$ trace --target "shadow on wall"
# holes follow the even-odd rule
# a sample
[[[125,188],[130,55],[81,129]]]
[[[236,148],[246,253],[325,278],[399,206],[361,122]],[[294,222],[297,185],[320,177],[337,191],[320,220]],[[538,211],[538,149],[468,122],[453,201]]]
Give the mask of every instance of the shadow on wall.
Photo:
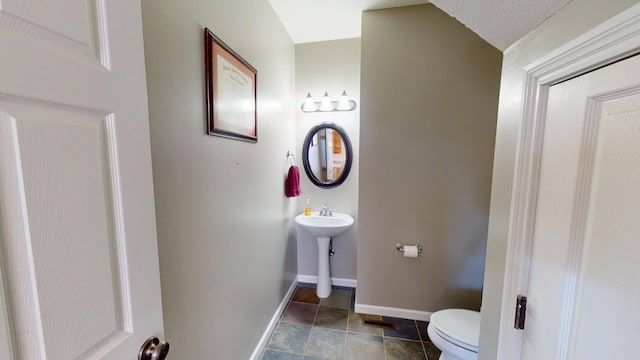
[[[447,288],[443,292],[441,303],[446,304],[445,308],[460,308],[473,310],[480,311],[480,308],[482,296],[482,290],[476,289],[466,289]]]
[[[298,272],[297,268],[297,264],[298,263],[294,262],[294,268],[292,272],[291,265],[287,261],[283,261],[282,268],[284,276],[282,279],[280,289],[280,294],[286,294],[289,289],[294,281],[296,281]],[[289,228],[287,235],[285,247],[285,254],[284,259],[296,259],[297,255],[297,235],[295,225],[292,224]]]

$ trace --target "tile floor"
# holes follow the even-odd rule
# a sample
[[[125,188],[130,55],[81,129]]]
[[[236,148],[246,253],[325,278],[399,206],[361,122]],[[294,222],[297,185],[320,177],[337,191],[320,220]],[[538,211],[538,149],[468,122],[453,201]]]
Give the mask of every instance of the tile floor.
[[[439,350],[430,342],[426,330],[428,322],[360,314],[354,312],[355,289],[344,287],[334,287],[331,296],[325,299],[320,299],[316,296],[314,284],[299,283],[271,338],[263,352],[262,360],[325,360],[330,359],[361,360],[437,360],[440,354]],[[395,330],[381,328],[364,324],[365,319],[380,320],[395,324]]]

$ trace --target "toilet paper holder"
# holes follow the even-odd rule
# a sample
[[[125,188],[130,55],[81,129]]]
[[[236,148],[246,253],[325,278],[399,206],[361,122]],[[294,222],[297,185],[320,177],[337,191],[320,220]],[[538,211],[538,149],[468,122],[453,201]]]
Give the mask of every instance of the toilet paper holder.
[[[399,243],[396,244],[396,249],[401,252],[404,253],[405,249],[404,248],[405,244]],[[418,253],[421,253],[422,251],[422,247],[420,244],[416,244],[413,246],[416,246],[418,250]]]

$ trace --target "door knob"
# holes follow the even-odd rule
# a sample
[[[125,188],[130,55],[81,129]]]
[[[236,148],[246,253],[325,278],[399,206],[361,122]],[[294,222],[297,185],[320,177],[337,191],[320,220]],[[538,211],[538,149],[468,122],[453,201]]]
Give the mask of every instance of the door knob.
[[[160,340],[156,337],[151,337],[145,341],[141,347],[138,357],[138,360],[165,360],[170,349],[169,343],[165,342],[160,343]]]

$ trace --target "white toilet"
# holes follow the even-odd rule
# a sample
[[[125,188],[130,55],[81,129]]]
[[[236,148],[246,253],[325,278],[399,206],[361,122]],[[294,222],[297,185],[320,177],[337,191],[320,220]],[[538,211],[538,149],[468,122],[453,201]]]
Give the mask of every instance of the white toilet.
[[[476,360],[477,356],[480,327],[480,312],[461,309],[447,309],[432,313],[430,321],[427,330],[430,340],[441,352],[440,360]]]

